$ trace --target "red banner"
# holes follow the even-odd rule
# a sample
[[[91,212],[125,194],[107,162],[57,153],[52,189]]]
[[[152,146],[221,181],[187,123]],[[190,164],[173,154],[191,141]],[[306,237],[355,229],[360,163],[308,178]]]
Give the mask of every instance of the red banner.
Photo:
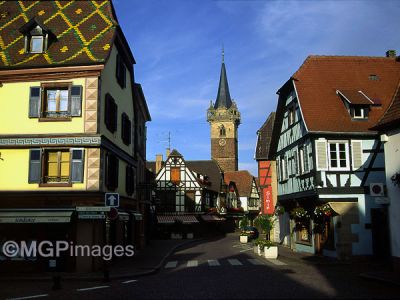
[[[273,214],[274,212],[274,206],[272,194],[272,188],[273,187],[269,186],[262,189],[263,193],[263,201],[264,199],[263,208],[263,213],[266,214]]]

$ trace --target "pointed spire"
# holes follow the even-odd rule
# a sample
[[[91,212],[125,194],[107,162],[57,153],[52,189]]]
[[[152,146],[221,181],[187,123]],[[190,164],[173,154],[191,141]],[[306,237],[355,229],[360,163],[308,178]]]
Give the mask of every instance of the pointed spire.
[[[222,47],[222,64],[220,78],[218,92],[217,97],[214,108],[224,107],[226,108],[230,108],[232,104],[232,101],[230,96],[229,89],[226,72],[224,60],[224,47]]]

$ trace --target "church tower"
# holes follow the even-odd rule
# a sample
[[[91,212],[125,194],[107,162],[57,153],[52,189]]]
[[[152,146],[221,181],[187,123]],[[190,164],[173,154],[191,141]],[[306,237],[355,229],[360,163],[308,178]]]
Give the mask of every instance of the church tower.
[[[211,130],[211,158],[217,161],[219,165],[224,172],[234,171],[238,171],[238,127],[240,123],[240,114],[235,103],[230,96],[224,60],[224,50],[222,53],[222,64],[217,97],[214,105],[211,100],[210,105],[207,111],[207,120],[210,124]]]

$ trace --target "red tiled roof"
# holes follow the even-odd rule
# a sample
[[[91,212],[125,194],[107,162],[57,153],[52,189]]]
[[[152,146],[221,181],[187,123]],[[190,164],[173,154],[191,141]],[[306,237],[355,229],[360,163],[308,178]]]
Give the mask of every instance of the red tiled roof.
[[[252,189],[252,185],[254,177],[246,170],[242,170],[244,171],[240,171],[226,172],[224,174],[224,179],[226,184],[228,184],[232,181],[235,182],[239,195],[239,196],[244,197],[250,197]]]
[[[371,129],[376,130],[382,130],[389,129],[395,127],[400,127],[400,83],[397,89],[397,92],[391,104],[388,109],[383,116],[376,125],[376,126]]]
[[[389,106],[396,90],[400,77],[400,64],[395,58],[377,57],[324,56],[309,56],[293,76],[304,120],[309,131],[348,132],[368,132],[369,128],[375,125]],[[337,90],[352,90],[361,91],[371,99],[379,99],[382,105],[378,107],[371,107],[368,120],[358,121],[352,120],[345,106],[336,93]]]

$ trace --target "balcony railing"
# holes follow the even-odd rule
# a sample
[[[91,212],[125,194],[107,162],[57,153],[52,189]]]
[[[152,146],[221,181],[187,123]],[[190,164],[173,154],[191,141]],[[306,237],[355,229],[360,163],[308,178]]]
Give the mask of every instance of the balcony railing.
[[[45,183],[68,183],[69,181],[69,176],[60,176],[62,177],[56,176],[44,176],[43,181]]]

